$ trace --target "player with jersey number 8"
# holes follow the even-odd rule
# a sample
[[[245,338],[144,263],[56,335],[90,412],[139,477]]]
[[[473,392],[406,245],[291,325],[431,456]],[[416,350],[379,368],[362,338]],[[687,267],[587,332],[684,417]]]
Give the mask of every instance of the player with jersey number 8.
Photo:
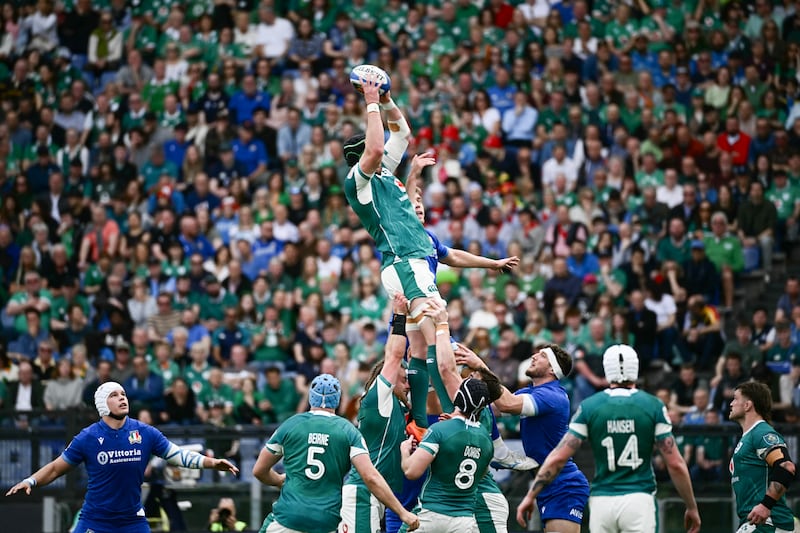
[[[651,462],[654,446],[664,457],[671,478],[686,507],[684,526],[689,533],[698,533],[701,523],[687,467],[676,446],[666,408],[658,398],[636,388],[639,368],[638,353],[628,345],[619,344],[608,347],[603,356],[603,368],[610,387],[582,401],[567,431],[557,447],[549,454],[540,468],[531,488],[518,508],[518,520],[528,518],[537,496],[556,476],[585,440],[590,440],[596,468],[589,499],[590,520],[589,527],[591,532],[608,533],[632,532],[643,533],[655,533],[657,527],[655,494],[656,484]]]
[[[124,388],[117,382],[106,382],[99,387],[94,395],[95,406],[102,419],[82,430],[72,441],[62,455],[10,489],[7,496],[20,491],[30,494],[33,487],[50,483],[81,463],[85,463],[89,481],[85,498],[74,533],[150,533],[141,501],[141,486],[146,468],[152,454],[161,457],[170,465],[193,469],[208,468],[238,474],[238,469],[227,460],[208,457],[199,453],[182,449],[168,440],[157,428],[128,417],[129,403]]]
[[[264,483],[281,488],[281,493],[273,507],[273,511],[263,522],[261,533],[333,533],[340,521],[343,479],[352,465],[368,489],[381,503],[395,511],[411,532],[419,526],[418,516],[404,509],[370,459],[368,446],[359,432],[349,421],[334,414],[341,397],[341,386],[338,379],[328,374],[321,374],[312,381],[309,392],[310,411],[294,415],[280,425],[261,451],[253,470],[254,476]],[[272,468],[283,457],[285,474],[277,474]]]

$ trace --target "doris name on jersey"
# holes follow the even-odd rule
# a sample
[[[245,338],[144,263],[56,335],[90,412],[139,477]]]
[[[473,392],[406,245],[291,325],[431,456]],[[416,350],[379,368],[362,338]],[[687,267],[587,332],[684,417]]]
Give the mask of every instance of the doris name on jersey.
[[[635,424],[633,419],[625,419],[621,420],[607,420],[607,433],[624,433],[626,434],[635,432]]]
[[[481,455],[481,450],[479,447],[469,446],[464,447],[464,452],[463,456],[474,459],[479,459]]]

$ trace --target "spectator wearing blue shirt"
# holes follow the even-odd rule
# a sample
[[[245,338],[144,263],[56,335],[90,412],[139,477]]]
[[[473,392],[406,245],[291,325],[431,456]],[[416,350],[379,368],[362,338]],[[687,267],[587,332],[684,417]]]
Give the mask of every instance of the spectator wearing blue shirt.
[[[209,178],[206,174],[201,172],[195,176],[192,186],[185,196],[185,206],[189,211],[196,212],[196,208],[203,207],[207,208],[210,213],[217,214],[221,206],[221,199],[210,191],[210,187]]]
[[[252,122],[248,121],[240,126],[238,133],[238,138],[231,143],[231,148],[236,162],[240,163],[248,178],[253,179],[266,173],[268,158],[265,147],[262,141],[254,138],[253,133],[254,131]]]
[[[515,94],[518,90],[515,86],[510,84],[510,76],[508,70],[504,68],[498,68],[495,74],[495,84],[487,89],[492,106],[496,108],[501,115],[515,107]]]
[[[204,259],[208,259],[214,256],[215,250],[213,246],[204,235],[200,234],[197,219],[192,215],[188,215],[183,217],[180,224],[181,232],[178,238],[184,250],[184,256],[188,257],[195,253],[199,253]]]
[[[181,313],[181,327],[186,330],[187,338],[187,348],[190,349],[195,344],[199,342],[206,342],[210,344],[211,335],[207,328],[197,322],[197,313],[191,308],[186,308]],[[166,335],[165,339],[168,343],[173,344],[173,340],[175,333],[175,328]]]
[[[164,151],[165,159],[175,165],[179,172],[182,167],[186,151],[192,143],[186,140],[186,136],[188,129],[186,122],[181,122],[174,127],[174,138],[164,143]]]
[[[260,225],[260,237],[254,241],[252,248],[253,256],[263,262],[268,266],[272,259],[279,256],[283,249],[283,243],[274,238],[273,228],[273,224],[271,220],[265,220]]]
[[[162,377],[150,370],[146,358],[142,355],[137,355],[132,359],[133,374],[123,384],[126,390],[133,409],[137,411],[143,409],[147,409],[151,411],[155,414],[159,413],[165,409],[164,394],[164,382]]]
[[[230,99],[228,106],[229,110],[235,114],[236,123],[240,125],[248,120],[252,120],[254,110],[259,107],[269,110],[270,106],[270,96],[267,92],[258,90],[255,78],[252,74],[247,74],[242,81],[242,90],[234,93]]]
[[[183,450],[169,440],[156,428],[128,417],[130,410],[129,399],[120,383],[110,381],[100,385],[94,395],[94,404],[102,419],[87,427],[78,434],[60,456],[11,488],[7,496],[23,491],[29,495],[34,487],[48,485],[81,463],[85,463],[88,477],[87,490],[75,530],[115,531],[119,533],[138,533],[150,530],[142,505],[141,485],[152,454],[161,457],[171,465],[186,468],[211,468],[237,475],[239,470],[226,460],[208,457],[193,451]],[[103,452],[98,453],[99,446],[104,446]]]
[[[236,244],[242,273],[251,281],[256,279],[262,272],[266,272],[269,264],[264,255],[258,256],[254,255],[250,241],[243,237],[238,237]]]
[[[299,110],[295,108],[291,108],[288,113],[287,118],[287,123],[278,130],[277,144],[278,146],[278,154],[282,161],[286,161],[299,158],[303,147],[311,143],[311,138],[312,128],[307,124],[301,121],[301,114]]]
[[[514,96],[514,104],[512,108],[504,112],[502,118],[502,130],[506,141],[506,145],[531,147],[535,136],[535,128],[538,118],[538,111],[529,104],[527,94],[523,91],[517,91]]]
[[[588,274],[597,274],[600,268],[598,259],[596,255],[592,253],[587,253],[586,248],[586,243],[580,239],[576,239],[571,246],[571,253],[567,260],[567,265],[570,272],[575,276],[582,280]]]
[[[224,195],[230,188],[235,181],[241,178],[246,178],[248,174],[243,164],[235,159],[231,143],[225,142],[220,145],[219,160],[210,165],[208,169],[208,176],[216,182],[216,189],[222,191]]]
[[[223,324],[214,331],[212,342],[212,355],[217,364],[224,366],[226,362],[230,360],[230,353],[233,346],[237,344],[247,346],[249,343],[249,337],[246,330],[237,323],[238,318],[237,309],[230,307],[225,309],[224,319]]]

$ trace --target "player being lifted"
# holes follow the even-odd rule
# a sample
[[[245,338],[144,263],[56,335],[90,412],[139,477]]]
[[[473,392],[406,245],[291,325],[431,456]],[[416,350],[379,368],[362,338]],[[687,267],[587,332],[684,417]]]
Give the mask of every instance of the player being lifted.
[[[403,409],[408,387],[403,360],[406,349],[405,326],[408,301],[401,293],[396,293],[392,303],[393,313],[392,332],[386,345],[384,359],[375,366],[370,377],[366,383],[358,414],[359,429],[368,447],[371,460],[395,494],[400,494],[403,484],[403,473],[401,468],[400,445],[405,439],[405,415]],[[376,497],[371,494],[364,480],[354,467],[350,472],[342,489],[342,500],[340,533],[373,533],[380,530],[380,522],[384,507]]]
[[[794,519],[784,495],[796,476],[796,468],[789,455],[785,440],[769,423],[772,408],[771,393],[766,385],[756,382],[747,382],[736,387],[730,409],[730,419],[739,423],[743,431],[742,438],[735,448],[730,464],[731,481],[736,498],[736,508],[741,523],[737,533],[788,533],[794,530]]]
[[[589,500],[590,516],[589,531],[605,533],[628,532],[655,533],[656,527],[655,478],[651,464],[653,448],[657,447],[664,458],[671,478],[686,507],[683,524],[689,533],[698,533],[700,526],[700,519],[687,467],[676,446],[666,408],[662,402],[654,396],[635,387],[639,369],[638,355],[631,346],[619,344],[606,349],[603,358],[605,376],[610,384],[609,388],[582,401],[563,439],[544,461],[530,489],[518,508],[518,519],[528,519],[536,497],[556,476],[585,440],[590,440],[596,467]]]
[[[394,495],[384,479],[371,462],[367,446],[358,430],[349,421],[334,414],[341,397],[341,385],[336,378],[328,374],[321,374],[312,381],[309,393],[310,411],[293,416],[280,425],[261,451],[253,470],[254,476],[264,483],[281,488],[280,496],[273,506],[273,511],[265,520],[260,533],[330,533],[336,530],[340,520],[343,478],[352,464],[368,489],[385,505],[393,509],[409,527],[410,531],[416,529],[419,523],[417,516],[405,510]],[[286,474],[278,474],[272,468],[283,457]]]
[[[429,382],[425,359],[427,354],[434,351],[434,325],[421,314],[429,302],[441,298],[426,260],[433,252],[430,240],[416,216],[407,190],[415,191],[406,187],[406,183],[394,174],[406,150],[411,132],[406,120],[391,98],[390,90],[380,94],[380,84],[375,74],[370,74],[360,80],[367,107],[366,134],[359,134],[346,140],[343,147],[344,156],[351,169],[347,176],[344,189],[347,200],[382,254],[382,284],[389,298],[400,292],[410,301],[410,310],[406,325],[412,358],[409,362],[408,377],[411,392],[413,421],[409,428],[419,439],[427,425],[425,400]],[[381,108],[386,111],[390,135],[385,144]]]

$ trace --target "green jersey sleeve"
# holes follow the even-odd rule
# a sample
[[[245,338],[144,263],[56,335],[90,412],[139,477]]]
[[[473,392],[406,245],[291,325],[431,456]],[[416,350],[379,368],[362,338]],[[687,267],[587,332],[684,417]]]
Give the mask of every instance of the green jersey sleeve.
[[[288,421],[278,427],[265,445],[265,448],[275,455],[280,456],[284,456],[284,446],[283,446],[287,429],[292,424]]]
[[[439,451],[441,439],[441,435],[438,429],[440,428],[436,425],[433,425],[428,429],[419,445],[420,448],[426,451],[435,457],[436,457]]]

